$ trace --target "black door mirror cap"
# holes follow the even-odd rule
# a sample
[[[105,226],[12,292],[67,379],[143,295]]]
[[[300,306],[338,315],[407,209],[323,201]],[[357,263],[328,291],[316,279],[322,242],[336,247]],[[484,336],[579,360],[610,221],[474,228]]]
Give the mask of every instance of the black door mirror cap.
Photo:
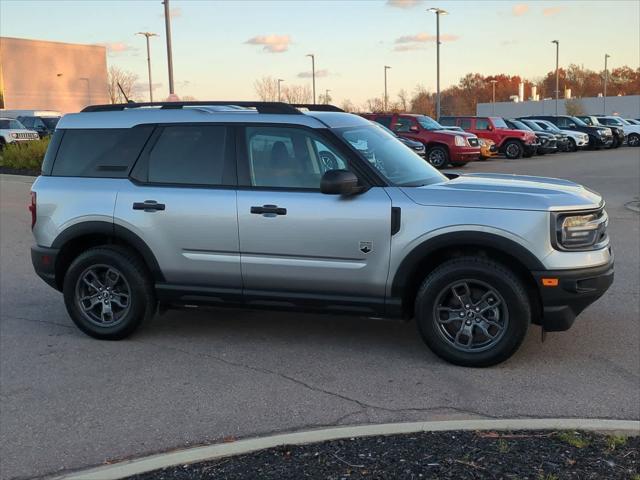
[[[320,188],[321,192],[325,194],[342,195],[351,195],[359,193],[363,190],[362,187],[358,186],[358,179],[354,173],[348,170],[341,169],[327,170],[322,177]]]

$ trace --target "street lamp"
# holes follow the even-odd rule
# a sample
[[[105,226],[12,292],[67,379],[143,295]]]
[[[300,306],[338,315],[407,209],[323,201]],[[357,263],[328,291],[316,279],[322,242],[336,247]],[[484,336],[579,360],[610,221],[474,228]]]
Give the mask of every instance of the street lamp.
[[[282,79],[277,79],[277,87],[278,97],[278,101],[281,101],[281,82],[285,81]]]
[[[311,57],[312,65],[312,82],[313,100],[313,104],[317,103],[316,102],[316,96],[315,75],[315,58],[314,54],[307,54],[306,57]]]
[[[169,87],[170,97],[175,97],[174,87],[172,55],[171,34],[170,15],[169,0],[163,0],[164,8],[165,25],[167,46],[168,75],[169,77]]]
[[[492,85],[492,114],[495,115],[495,101],[496,103],[495,94],[495,89],[497,81],[496,79],[489,80]]]
[[[388,108],[388,103],[387,82],[387,71],[392,67],[384,65],[384,111],[386,112]]]
[[[603,114],[606,115],[606,111],[607,91],[607,84],[608,76],[607,61],[610,56],[609,54],[605,54],[605,63],[604,82],[603,103]]]
[[[328,104],[329,104],[329,92],[332,90],[326,89],[325,90],[325,102],[323,103]]]
[[[440,117],[441,109],[440,78],[440,34],[439,21],[440,15],[446,15],[449,13],[443,9],[437,8],[430,8],[427,10],[436,14],[436,23],[437,57],[437,84],[436,107],[436,113],[437,121]]]
[[[555,112],[556,117],[558,114],[559,89],[559,42],[558,40],[554,40],[550,43],[555,43],[556,45],[556,89]]]
[[[155,36],[159,36],[155,33],[149,32],[137,32],[136,35],[142,35],[146,37],[147,56],[148,70],[149,94],[150,102],[153,102],[152,83],[152,77],[150,57],[150,45],[149,38]]]

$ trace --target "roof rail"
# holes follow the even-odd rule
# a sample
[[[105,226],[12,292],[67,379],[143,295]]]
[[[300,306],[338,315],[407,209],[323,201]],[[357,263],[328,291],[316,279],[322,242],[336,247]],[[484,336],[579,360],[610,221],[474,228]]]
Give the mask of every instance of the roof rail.
[[[187,102],[149,102],[95,105],[85,107],[81,112],[95,112],[122,111],[128,109],[144,107],[159,107],[162,109],[181,109],[184,107],[209,106],[234,106],[250,108],[255,108],[258,113],[269,114],[302,114],[299,110],[293,106],[283,102],[221,101],[191,101]]]
[[[291,106],[298,108],[302,108],[312,111],[337,112],[344,112],[344,110],[336,106],[328,104],[291,104]]]

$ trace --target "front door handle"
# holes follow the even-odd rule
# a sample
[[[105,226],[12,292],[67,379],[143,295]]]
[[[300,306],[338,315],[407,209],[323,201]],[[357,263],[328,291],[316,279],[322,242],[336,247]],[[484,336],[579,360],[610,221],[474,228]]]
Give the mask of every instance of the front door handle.
[[[250,210],[250,214],[261,214],[269,216],[278,215],[287,215],[287,209],[279,207],[275,205],[264,205],[262,206],[252,206]]]
[[[159,203],[154,200],[147,200],[143,202],[133,202],[133,210],[142,210],[146,212],[162,211],[165,210],[165,204]]]

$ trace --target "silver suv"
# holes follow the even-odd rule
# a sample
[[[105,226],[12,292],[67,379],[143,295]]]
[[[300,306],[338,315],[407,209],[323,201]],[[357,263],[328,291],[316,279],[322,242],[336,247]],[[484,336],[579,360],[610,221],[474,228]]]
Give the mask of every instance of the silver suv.
[[[607,216],[601,196],[568,180],[495,174],[443,175],[391,135],[362,118],[325,105],[294,106],[281,103],[239,102],[193,102],[94,106],[62,118],[51,141],[40,176],[32,187],[33,264],[38,275],[63,294],[68,313],[81,331],[100,339],[122,339],[159,310],[188,305],[232,305],[416,320],[421,337],[438,356],[462,366],[489,366],[509,358],[522,342],[531,322],[548,331],[567,330],[580,312],[604,293],[613,281],[613,257],[607,235]]]

